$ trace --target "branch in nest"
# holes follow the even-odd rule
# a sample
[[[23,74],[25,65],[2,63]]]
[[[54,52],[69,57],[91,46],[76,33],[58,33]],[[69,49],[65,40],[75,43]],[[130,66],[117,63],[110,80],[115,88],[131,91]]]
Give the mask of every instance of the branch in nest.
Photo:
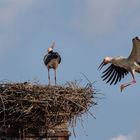
[[[0,124],[1,126],[5,126],[7,128],[11,127],[14,128],[21,128],[21,127],[26,130],[30,129],[31,128],[35,128],[39,130],[43,128],[52,128],[52,126],[55,126],[63,122],[71,122],[85,113],[88,113],[92,115],[92,114],[89,110],[89,109],[97,104],[95,100],[95,91],[92,87],[90,83],[84,87],[80,87],[76,82],[70,83],[65,84],[67,85],[59,86],[49,86],[37,84],[33,84],[26,82],[24,83],[1,83],[0,86],[0,100],[1,98],[0,107]]]

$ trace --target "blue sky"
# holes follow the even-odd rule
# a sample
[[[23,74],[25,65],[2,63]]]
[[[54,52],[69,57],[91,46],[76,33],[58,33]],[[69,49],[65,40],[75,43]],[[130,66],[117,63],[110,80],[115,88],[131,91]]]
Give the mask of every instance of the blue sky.
[[[55,51],[58,51],[62,57],[62,62],[57,73],[57,79],[59,84],[63,84],[67,81],[71,81],[85,78],[79,73],[82,72],[88,77],[90,81],[97,81],[94,85],[101,93],[105,94],[105,99],[99,100],[98,105],[91,110],[95,115],[97,119],[94,119],[90,116],[84,116],[84,128],[78,123],[75,129],[77,137],[71,136],[70,140],[129,140],[138,140],[140,137],[139,133],[140,131],[140,108],[139,110],[140,102],[140,76],[136,74],[137,83],[134,85],[127,88],[121,94],[119,88],[120,84],[126,82],[131,79],[130,75],[124,79],[120,83],[115,86],[106,85],[100,78],[101,74],[97,69],[104,56],[128,56],[132,48],[132,38],[136,36],[140,36],[140,0],[105,0],[107,1],[99,0],[71,0],[69,1],[63,0],[2,0],[0,2],[0,59],[1,71],[0,73],[1,81],[5,80],[17,82],[28,81],[39,81],[40,83],[47,84],[47,70],[43,63],[43,58],[52,42],[55,41],[56,45]],[[53,72],[51,72],[51,76],[53,77]]]

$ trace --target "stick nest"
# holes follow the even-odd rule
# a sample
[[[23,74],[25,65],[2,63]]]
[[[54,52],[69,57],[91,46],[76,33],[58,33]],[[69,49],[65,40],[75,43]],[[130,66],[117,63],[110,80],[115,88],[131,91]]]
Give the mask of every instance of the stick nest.
[[[93,87],[92,88],[91,84],[87,84],[85,87],[81,87],[75,82],[67,83],[66,85],[60,86],[51,86],[25,82],[23,83],[11,83],[7,82],[5,83],[0,83],[0,126],[7,129],[10,128],[22,128],[27,130],[28,129],[43,129],[41,128],[53,129],[53,127],[60,124],[64,122],[73,122],[75,121],[77,117],[81,117],[83,113],[87,113],[89,112],[89,108],[97,104],[94,100],[94,95],[95,93]]]

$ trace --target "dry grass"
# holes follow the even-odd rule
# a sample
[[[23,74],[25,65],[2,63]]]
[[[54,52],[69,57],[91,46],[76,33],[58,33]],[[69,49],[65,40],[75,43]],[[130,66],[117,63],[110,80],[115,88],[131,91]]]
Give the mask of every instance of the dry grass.
[[[21,128],[24,130],[33,129],[37,129],[39,130],[43,128],[51,129],[55,126],[60,124],[64,122],[74,123],[77,117],[81,117],[83,113],[89,113],[89,109],[95,105],[96,105],[96,102],[94,101],[95,91],[91,85],[92,84],[88,84],[84,87],[80,87],[76,82],[72,82],[65,84],[67,85],[59,86],[50,86],[25,82],[26,83],[11,83],[7,82],[5,83],[0,83],[0,127],[1,125],[4,129],[13,128]]]

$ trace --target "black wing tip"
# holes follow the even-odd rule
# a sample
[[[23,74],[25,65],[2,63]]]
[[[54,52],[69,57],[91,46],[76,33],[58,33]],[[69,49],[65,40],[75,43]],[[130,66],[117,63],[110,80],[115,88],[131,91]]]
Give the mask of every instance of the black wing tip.
[[[127,75],[129,73],[128,70],[125,69],[114,65],[115,64],[111,64],[108,68],[103,71],[102,74],[101,78],[102,78],[104,82],[105,80],[107,85],[109,83],[111,85],[116,85],[119,81],[120,83],[121,79],[125,77],[125,75]]]

